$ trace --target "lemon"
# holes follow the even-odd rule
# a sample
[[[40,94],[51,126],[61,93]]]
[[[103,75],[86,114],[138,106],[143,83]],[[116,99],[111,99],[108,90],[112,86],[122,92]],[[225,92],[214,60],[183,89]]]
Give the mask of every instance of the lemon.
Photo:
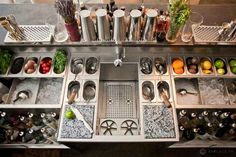
[[[203,69],[206,70],[208,70],[212,68],[212,65],[210,61],[206,60],[207,61],[203,61],[202,65],[201,63]]]
[[[224,75],[225,73],[225,69],[221,68],[219,68],[218,70],[217,68],[217,73],[221,75]]]
[[[203,70],[202,69],[203,73],[207,74],[211,74],[213,72],[210,70]]]

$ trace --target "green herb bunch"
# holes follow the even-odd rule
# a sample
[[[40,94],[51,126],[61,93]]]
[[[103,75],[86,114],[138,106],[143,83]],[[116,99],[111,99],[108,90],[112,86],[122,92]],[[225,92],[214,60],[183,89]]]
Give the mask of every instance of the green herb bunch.
[[[54,72],[58,74],[62,73],[65,69],[65,67],[67,63],[67,56],[65,51],[61,49],[57,49],[55,54],[54,57],[53,62],[54,68]]]
[[[5,49],[0,49],[0,74],[5,74],[7,72],[8,68],[9,67],[13,56],[13,52],[10,51]]]
[[[66,24],[67,23],[69,24],[74,22],[75,20],[75,16],[76,6],[73,2],[73,0],[56,0],[55,5],[55,6],[57,13],[59,13],[64,19]]]
[[[177,33],[175,32],[177,31],[185,24],[188,19],[190,15],[190,9],[188,5],[188,1],[190,0],[172,0],[168,8],[169,13],[171,20],[171,24],[169,30],[170,28],[171,34]]]

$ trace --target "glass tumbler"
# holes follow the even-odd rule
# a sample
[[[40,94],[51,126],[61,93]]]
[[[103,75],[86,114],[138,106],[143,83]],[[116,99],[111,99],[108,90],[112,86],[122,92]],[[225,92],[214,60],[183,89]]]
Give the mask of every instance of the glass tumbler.
[[[182,31],[181,38],[183,42],[190,42],[192,39],[193,34],[192,30],[199,26],[203,23],[203,19],[204,19],[202,15],[200,13],[196,12],[191,12],[189,19],[187,21],[184,26]]]
[[[47,18],[45,22],[45,24],[49,27],[50,31],[51,34],[54,39],[54,41],[59,42],[64,42],[68,39],[68,35],[65,27],[64,22],[60,15],[58,14],[56,15],[52,15]]]

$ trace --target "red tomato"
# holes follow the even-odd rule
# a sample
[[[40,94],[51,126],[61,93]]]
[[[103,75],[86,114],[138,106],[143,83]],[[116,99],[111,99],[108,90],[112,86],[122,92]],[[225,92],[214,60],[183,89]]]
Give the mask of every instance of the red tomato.
[[[50,68],[51,67],[45,67],[45,71],[49,72]]]

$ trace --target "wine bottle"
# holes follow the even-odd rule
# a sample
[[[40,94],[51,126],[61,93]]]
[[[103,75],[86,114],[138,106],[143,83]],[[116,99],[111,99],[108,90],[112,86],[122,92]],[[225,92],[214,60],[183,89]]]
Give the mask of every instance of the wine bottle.
[[[44,124],[41,118],[40,118],[32,113],[29,112],[28,115],[29,121],[31,125],[31,129],[34,129],[32,130],[37,131],[41,129],[44,125]]]
[[[1,111],[0,114],[0,128],[8,129],[11,128],[6,116],[6,112]]]
[[[206,133],[210,134],[208,135],[213,135],[215,131],[215,130],[212,123],[207,123],[206,128]]]
[[[196,133],[192,130],[194,129],[187,128],[189,129],[184,129],[182,136],[184,139],[188,140],[192,140],[196,137]]]
[[[203,125],[198,125],[197,127],[193,129],[195,133],[199,134],[200,135],[205,135],[206,133],[206,127]]]
[[[48,126],[55,130],[57,130],[57,120],[55,119],[56,115],[55,113],[48,114],[42,113],[41,112],[41,116],[43,123],[47,126]]]
[[[230,124],[231,122],[230,113],[228,112],[222,112],[224,113],[220,114],[219,119],[220,117],[220,122],[226,124]]]
[[[185,110],[181,110],[179,113],[179,118],[178,119],[179,125],[182,125],[186,130],[186,128],[190,128],[191,127],[189,119],[187,115],[187,112]]]
[[[0,143],[4,143],[6,140],[6,134],[4,129],[0,127]]]
[[[220,138],[224,136],[226,132],[227,133],[229,130],[229,125],[223,123],[219,123],[219,126],[217,130],[216,129],[215,137],[216,137]]]
[[[236,123],[232,123],[231,126],[230,131],[229,129],[229,134],[232,135],[236,135]]]
[[[191,128],[195,128],[199,123],[199,120],[197,116],[197,113],[193,112],[194,113],[191,113],[189,117]]]

